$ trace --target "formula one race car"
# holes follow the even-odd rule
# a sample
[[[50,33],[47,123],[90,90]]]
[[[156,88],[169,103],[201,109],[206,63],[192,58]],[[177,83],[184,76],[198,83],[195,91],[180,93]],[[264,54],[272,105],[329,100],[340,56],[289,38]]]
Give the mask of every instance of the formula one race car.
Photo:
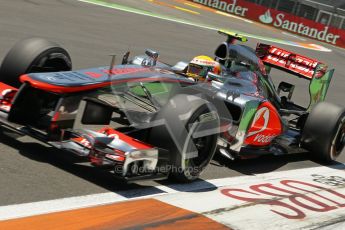
[[[56,44],[39,38],[27,39],[16,44],[3,60],[0,70],[0,121],[2,125],[45,142],[57,148],[76,154],[89,160],[93,166],[108,168],[118,177],[128,181],[148,179],[172,178],[182,182],[194,181],[209,163],[217,149],[231,159],[268,154],[283,154],[310,151],[311,156],[327,161],[335,160],[341,152],[345,144],[345,109],[323,102],[333,73],[322,63],[269,45],[259,44],[256,51],[247,46],[234,44],[235,39],[244,40],[241,36],[224,32],[228,37],[227,42],[221,44],[216,51],[216,59],[221,63],[224,70],[221,75],[209,73],[205,82],[197,82],[189,80],[182,74],[184,67],[180,64],[171,66],[158,61],[158,53],[148,49],[145,55],[135,57],[129,61],[129,52],[125,54],[120,65],[114,65],[114,58],[109,67],[99,67],[85,70],[71,71],[71,61],[67,51]],[[311,102],[309,108],[303,108],[290,101],[294,86],[287,83],[281,83],[276,90],[269,75],[269,67],[276,67],[311,81],[310,88]],[[281,91],[289,96],[280,96]]]

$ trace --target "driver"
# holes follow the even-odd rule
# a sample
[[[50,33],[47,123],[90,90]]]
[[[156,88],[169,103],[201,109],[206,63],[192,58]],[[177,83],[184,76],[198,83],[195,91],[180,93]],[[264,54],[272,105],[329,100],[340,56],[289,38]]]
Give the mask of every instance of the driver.
[[[205,81],[206,77],[209,71],[210,72],[219,75],[221,74],[221,67],[220,63],[208,56],[195,56],[191,61],[188,66],[186,74],[188,78],[189,78],[195,81]]]

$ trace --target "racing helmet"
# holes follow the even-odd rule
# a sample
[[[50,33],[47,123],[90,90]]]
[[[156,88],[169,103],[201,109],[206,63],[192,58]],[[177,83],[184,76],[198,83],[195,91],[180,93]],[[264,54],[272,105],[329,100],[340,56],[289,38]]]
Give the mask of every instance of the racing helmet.
[[[205,80],[208,73],[209,72],[211,72],[219,75],[221,72],[221,68],[220,63],[208,56],[195,56],[191,61],[188,66],[186,74],[188,77],[193,79],[196,81],[201,81]]]

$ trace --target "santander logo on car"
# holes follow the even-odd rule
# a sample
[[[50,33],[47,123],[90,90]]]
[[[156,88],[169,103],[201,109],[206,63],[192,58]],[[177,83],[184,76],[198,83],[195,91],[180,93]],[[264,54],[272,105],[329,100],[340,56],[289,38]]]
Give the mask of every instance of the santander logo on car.
[[[264,14],[259,16],[259,20],[263,23],[268,24],[273,24],[274,27],[281,28],[285,30],[306,36],[333,44],[336,44],[338,39],[341,37],[339,36],[328,32],[329,28],[328,26],[325,26],[323,30],[320,30],[316,28],[313,28],[303,24],[303,22],[300,23],[292,21],[286,19],[285,20],[286,16],[284,13],[280,13],[275,16],[275,18],[272,17],[271,13],[272,12],[268,9]]]

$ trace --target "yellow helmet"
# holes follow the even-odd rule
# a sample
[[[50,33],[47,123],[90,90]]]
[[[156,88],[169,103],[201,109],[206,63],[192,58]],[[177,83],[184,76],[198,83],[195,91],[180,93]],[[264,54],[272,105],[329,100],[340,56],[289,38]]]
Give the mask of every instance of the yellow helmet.
[[[221,72],[221,67],[219,63],[210,57],[208,56],[195,56],[189,64],[187,70],[186,75],[198,81],[203,80],[205,80],[206,76],[207,76],[208,72],[211,72],[219,75]]]

